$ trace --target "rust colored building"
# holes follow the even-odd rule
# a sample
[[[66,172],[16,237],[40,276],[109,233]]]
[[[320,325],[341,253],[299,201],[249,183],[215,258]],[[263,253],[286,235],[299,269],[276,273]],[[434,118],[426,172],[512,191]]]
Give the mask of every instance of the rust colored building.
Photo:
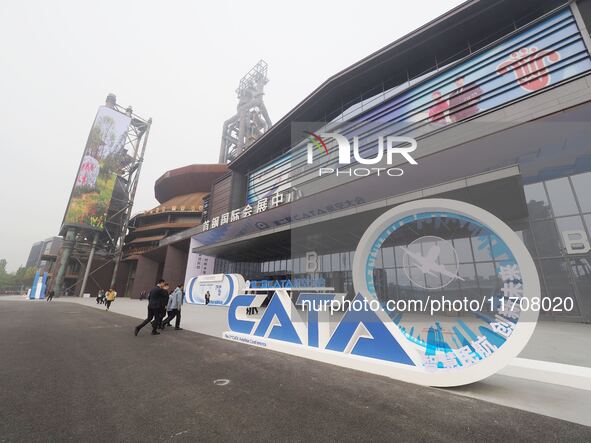
[[[189,239],[185,238],[177,242],[166,241],[161,247],[162,240],[168,240],[176,234],[200,224],[204,210],[207,206],[207,198],[213,183],[228,172],[227,166],[223,164],[209,164],[205,165],[191,165],[168,171],[157,180],[154,187],[156,198],[160,204],[152,209],[136,215],[130,221],[129,230],[125,240],[124,250],[123,271],[118,274],[127,281],[118,281],[117,287],[125,287],[123,296],[138,298],[142,292],[151,288],[158,279],[162,278],[175,285],[184,280],[189,249]]]

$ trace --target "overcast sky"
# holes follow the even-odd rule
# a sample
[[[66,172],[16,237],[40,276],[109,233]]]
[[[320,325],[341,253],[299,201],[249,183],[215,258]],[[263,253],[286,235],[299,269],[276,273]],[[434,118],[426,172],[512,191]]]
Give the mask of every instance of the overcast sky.
[[[79,162],[94,115],[108,93],[114,92],[122,106],[132,105],[138,116],[154,118],[133,213],[156,206],[153,182],[167,170],[194,163],[215,163],[218,157],[222,123],[236,112],[235,90],[241,77],[261,58],[269,63],[265,102],[274,123],[328,77],[461,3],[461,1],[423,0],[419,2],[387,1],[300,0],[296,1],[128,1],[124,0],[78,1],[13,1],[0,1],[0,138],[2,206],[0,221],[0,258],[8,259],[8,270],[14,270],[24,264],[33,243],[58,233]]]

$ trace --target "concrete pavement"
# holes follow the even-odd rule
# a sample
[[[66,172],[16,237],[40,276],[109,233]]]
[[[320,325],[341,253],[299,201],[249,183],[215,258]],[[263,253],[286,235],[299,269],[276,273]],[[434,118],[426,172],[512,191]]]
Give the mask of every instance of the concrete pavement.
[[[497,374],[477,383],[447,390],[448,392],[488,401],[586,425],[591,426],[591,371],[591,356],[580,349],[591,349],[591,325],[550,322],[539,322],[532,338],[518,359]],[[227,307],[195,305],[184,305],[182,326],[189,330],[218,337],[227,329]],[[147,302],[132,299],[120,298],[112,306],[112,311],[139,318],[145,318]],[[104,310],[104,305],[97,305],[94,299],[72,298],[55,299],[75,303]]]
[[[588,441],[591,437],[591,428],[454,394],[444,390],[415,386],[351,370],[239,344],[187,331],[167,331],[155,338],[146,332],[135,338],[132,331],[137,319],[110,312],[90,309],[75,303],[11,302],[0,300],[0,350],[3,388],[0,392],[0,441],[238,441],[364,441],[473,441],[480,438],[489,441]]]

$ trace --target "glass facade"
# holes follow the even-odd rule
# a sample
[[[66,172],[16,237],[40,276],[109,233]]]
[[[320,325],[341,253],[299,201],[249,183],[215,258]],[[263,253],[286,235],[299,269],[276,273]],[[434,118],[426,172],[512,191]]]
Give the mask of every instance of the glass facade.
[[[574,310],[569,314],[552,313],[553,316],[561,319],[565,316],[584,321],[591,321],[589,315],[591,311],[591,253],[587,252],[591,225],[591,171],[526,185],[524,189],[528,206],[529,216],[523,240],[535,260],[542,284],[543,296],[564,298],[572,297],[574,301]],[[568,239],[568,233],[576,233],[575,241]]]
[[[443,184],[478,176],[510,167],[519,169],[521,185],[512,182],[509,192],[519,191],[516,186],[523,186],[525,202],[521,193],[506,199],[503,189],[479,193],[477,183],[456,194],[443,188],[436,194],[471,202],[485,208],[494,200],[492,207],[510,214],[494,214],[505,220],[523,241],[534,259],[540,277],[542,297],[558,300],[572,299],[572,311],[541,311],[541,318],[561,320],[591,322],[591,254],[589,243],[591,232],[591,171],[591,159],[587,129],[591,106],[587,104],[565,110],[550,106],[545,116],[529,109],[527,95],[542,92],[556,101],[560,98],[560,83],[581,78],[590,68],[589,55],[570,11],[565,10],[525,29],[476,56],[452,68],[439,70],[434,77],[394,92],[378,104],[357,107],[364,112],[352,120],[358,130],[370,133],[401,133],[400,128],[422,128],[421,135],[448,131],[463,141],[462,125],[453,124],[473,118],[476,112],[465,118],[456,118],[450,110],[458,87],[463,94],[464,70],[472,76],[465,84],[478,85],[478,114],[502,107],[509,121],[499,126],[506,128],[494,133],[467,124],[468,140],[419,158],[421,169],[416,175],[402,178],[393,186],[367,178],[357,181],[344,181],[337,186],[317,171],[318,166],[337,166],[336,143],[328,141],[327,156],[317,156],[308,164],[307,138],[298,151],[295,140],[293,150],[268,159],[268,163],[250,171],[246,185],[247,201],[254,202],[280,190],[297,189],[301,194],[301,207],[275,221],[272,217],[254,228],[246,222],[218,236],[213,232],[202,233],[199,241],[206,246],[241,235],[259,233],[264,229],[340,210],[338,205],[349,199],[360,198],[359,205],[425,189],[433,190]],[[429,253],[430,244],[412,245],[417,236],[398,237],[384,243],[376,259],[373,282],[380,299],[415,297],[422,291],[440,290],[448,297],[484,297],[498,291],[498,261],[494,258],[494,239],[464,231],[442,233],[425,230],[421,235],[444,239],[456,256],[451,258],[442,247],[437,263],[446,266],[456,260],[459,279],[449,282],[424,272],[413,275],[406,250],[414,246],[423,258]],[[249,279],[324,279],[327,286],[353,297],[352,273],[353,253],[362,233],[343,230],[331,241],[312,228],[292,231],[291,242],[278,248],[277,257],[264,259],[274,252],[265,251],[264,258],[247,262],[233,261],[230,248],[215,263],[215,273],[238,273]],[[538,73],[537,82],[525,82],[521,75],[532,66],[508,74],[506,55],[517,56],[516,48],[523,52],[525,41],[533,52],[543,48],[552,52],[553,58]],[[357,147],[368,160],[377,145],[372,140]],[[436,111],[442,93],[447,97],[447,111],[439,115]],[[343,136],[358,135],[344,126],[336,126]],[[313,196],[322,192],[326,198],[326,207],[314,200]],[[520,119],[524,116],[532,119],[523,124],[513,121],[511,111]],[[319,253],[312,267],[305,252]],[[345,221],[331,224],[328,230],[332,230]],[[469,138],[480,131],[482,139]]]
[[[575,321],[591,321],[591,252],[587,251],[591,228],[591,172],[587,172],[524,185],[529,217],[509,224],[523,241],[534,258],[540,277],[543,297],[566,299],[573,298],[573,309],[569,312],[541,312],[542,318]],[[257,262],[236,262],[218,258],[215,264],[215,273],[239,273],[250,279],[324,278],[327,286],[334,287],[336,292],[346,292],[350,298],[354,293],[351,268],[355,251],[349,250],[319,254],[312,268],[316,266],[316,272],[305,272],[311,269],[304,256]],[[462,280],[456,280],[440,289],[447,297],[470,298],[488,296],[498,290],[496,272],[498,264],[493,257],[490,237],[464,235],[460,234],[448,240],[457,254],[458,273]],[[416,276],[411,280],[405,267],[403,248],[409,248],[408,244],[393,240],[384,244],[377,258],[374,273],[374,284],[381,299],[414,297],[425,287],[444,286],[445,281],[419,281]],[[438,260],[445,265],[452,260],[443,248]],[[569,254],[566,235],[574,232],[576,241],[571,240]],[[428,245],[422,245],[424,255],[428,249]],[[422,275],[422,279],[433,279],[428,275]],[[351,242],[356,244],[358,237]]]

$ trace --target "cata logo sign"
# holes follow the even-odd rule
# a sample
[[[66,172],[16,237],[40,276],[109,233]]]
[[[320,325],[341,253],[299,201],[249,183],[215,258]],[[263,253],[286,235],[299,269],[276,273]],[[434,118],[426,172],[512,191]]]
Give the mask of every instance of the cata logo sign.
[[[239,295],[233,299],[228,312],[229,331],[224,333],[224,338],[361,370],[417,384],[436,386],[453,386],[471,383],[491,375],[506,365],[523,349],[533,332],[538,315],[537,311],[522,312],[517,308],[513,309],[508,301],[530,301],[540,295],[540,283],[533,260],[519,237],[503,222],[485,210],[463,202],[444,199],[426,199],[400,205],[379,216],[368,228],[359,242],[353,262],[353,283],[357,294],[348,307],[359,305],[361,309],[347,309],[342,316],[333,317],[330,310],[310,308],[330,304],[338,298],[338,294],[316,293],[300,293],[296,304],[309,308],[306,322],[293,304],[288,289],[278,288],[260,318],[246,315],[247,309],[261,306],[267,296],[254,294]],[[443,231],[453,231],[463,238],[474,239],[473,244],[481,250],[488,249],[495,270],[488,277],[488,281],[496,283],[489,299],[469,300],[471,318],[463,314],[454,319],[431,308],[430,315],[416,316],[414,311],[405,319],[400,313],[374,307],[390,306],[375,288],[376,257],[384,244],[394,238],[408,238],[409,231],[416,233],[434,226]],[[420,288],[422,306],[447,290],[455,297],[450,283],[465,280],[459,271],[457,251],[452,241],[440,237],[420,235],[403,248],[403,262],[412,284]],[[479,310],[472,309],[475,300]]]

